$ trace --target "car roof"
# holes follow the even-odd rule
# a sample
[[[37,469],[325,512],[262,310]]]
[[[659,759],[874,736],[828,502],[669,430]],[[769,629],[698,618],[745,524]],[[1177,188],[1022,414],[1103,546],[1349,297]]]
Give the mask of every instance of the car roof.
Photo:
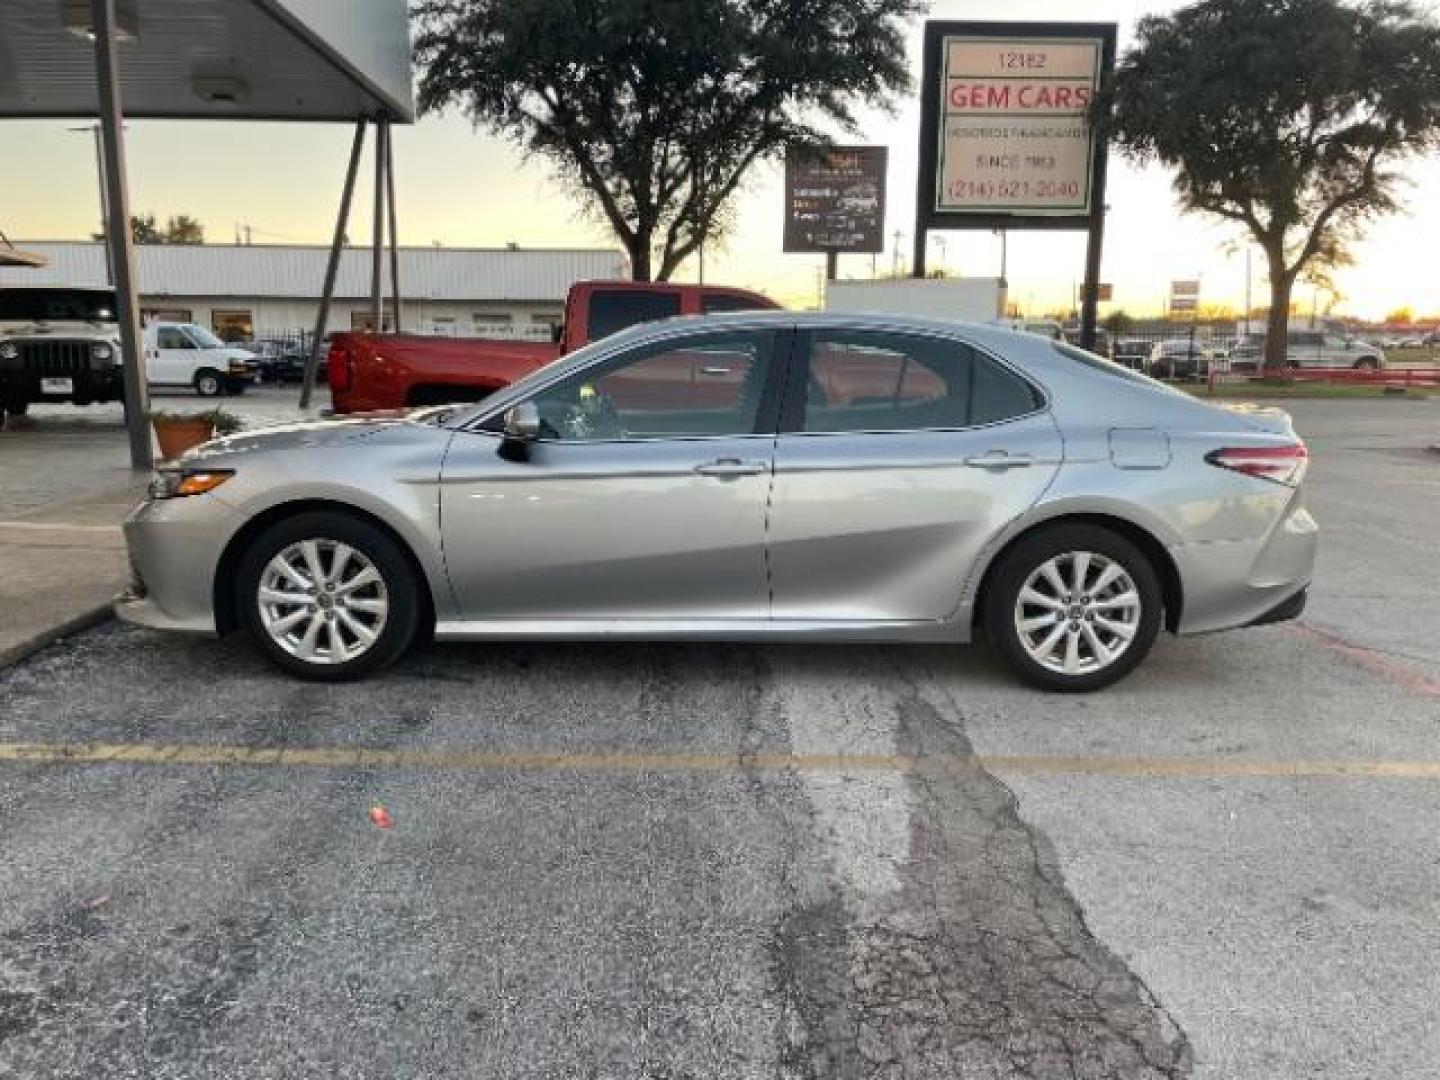
[[[1005,324],[979,322],[910,314],[864,311],[840,312],[757,310],[678,316],[640,324],[618,332],[605,340],[617,342],[646,337],[662,328],[679,331],[728,325],[741,326],[764,326],[773,325],[806,329],[841,328],[906,331],[957,336],[999,348],[1019,342],[1051,342],[1051,338],[1017,329]]]

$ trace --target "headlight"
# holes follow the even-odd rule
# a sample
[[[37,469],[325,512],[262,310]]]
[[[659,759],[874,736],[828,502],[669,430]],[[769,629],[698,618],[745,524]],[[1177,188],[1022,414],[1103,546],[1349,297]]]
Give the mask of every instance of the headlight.
[[[148,489],[151,499],[167,499],[204,494],[220,486],[234,475],[234,470],[159,470],[153,476]]]
[[[12,343],[7,342],[0,345],[0,359],[12,360],[18,357],[19,353],[18,347]]]
[[[107,360],[111,358],[113,354],[113,349],[109,344],[99,343],[92,347],[92,356],[98,360]]]

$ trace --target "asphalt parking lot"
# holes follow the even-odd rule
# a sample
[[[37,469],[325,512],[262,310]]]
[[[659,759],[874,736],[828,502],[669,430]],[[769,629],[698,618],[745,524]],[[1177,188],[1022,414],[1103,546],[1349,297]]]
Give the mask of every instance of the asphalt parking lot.
[[[1099,696],[1059,699],[1018,688],[983,649],[582,644],[430,647],[363,685],[323,688],[277,677],[243,641],[191,641],[108,624],[0,673],[0,1077],[1027,1077],[1440,1077],[1440,856],[1440,576],[1434,568],[1440,488],[1440,401],[1314,401],[1291,406],[1314,454],[1309,501],[1326,532],[1312,607],[1300,624],[1162,643],[1134,677]]]

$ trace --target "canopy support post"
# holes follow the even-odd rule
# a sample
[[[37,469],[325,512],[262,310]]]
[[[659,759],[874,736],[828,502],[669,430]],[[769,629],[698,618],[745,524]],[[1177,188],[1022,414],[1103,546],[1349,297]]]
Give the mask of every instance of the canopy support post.
[[[389,224],[391,280],[394,310],[394,329],[396,333],[403,332],[402,297],[399,270],[397,216],[395,190],[393,128],[388,115],[384,121],[386,136],[385,140],[387,185],[386,183]]]
[[[140,326],[134,243],[131,228],[124,153],[123,116],[116,57],[114,0],[90,0],[94,34],[104,179],[108,199],[107,244],[113,271],[120,334],[124,405],[132,469],[150,471],[154,463],[148,412],[147,366]]]
[[[376,138],[374,188],[374,208],[372,238],[372,281],[371,304],[372,322],[371,333],[378,334],[384,330],[383,311],[383,265],[385,218],[385,166],[388,137],[387,118],[382,114],[376,118]]]
[[[306,363],[299,406],[303,410],[310,406],[317,368],[319,364],[342,252],[365,135],[366,117],[360,116],[357,120],[334,233],[312,344]]]

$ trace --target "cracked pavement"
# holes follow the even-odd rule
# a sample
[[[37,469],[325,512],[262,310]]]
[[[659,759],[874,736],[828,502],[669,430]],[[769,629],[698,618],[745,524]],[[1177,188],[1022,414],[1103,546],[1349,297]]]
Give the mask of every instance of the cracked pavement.
[[[1440,603],[1420,604],[1404,624],[1389,613],[1437,580],[1415,578],[1413,549],[1440,527],[1440,466],[1406,449],[1440,419],[1440,402],[1295,409],[1317,453],[1311,500],[1328,534],[1310,633],[1274,628],[1162,644],[1135,677],[1101,696],[1055,699],[1018,689],[983,651],[940,648],[567,644],[428,648],[362,686],[310,686],[277,678],[242,641],[190,641],[112,625],[84,634],[0,674],[0,742],[505,751],[518,757],[477,766],[218,763],[0,761],[0,1078],[354,1077],[879,1078],[1419,1077],[1437,1075],[1440,924],[1440,780],[1245,774],[1245,761],[1435,761],[1439,702],[1423,688],[1440,670]],[[1027,768],[1038,756],[1141,763],[1109,774]],[[1144,761],[1180,757],[1214,764],[1205,776],[1145,772]],[[1356,655],[1383,657],[1422,676],[1408,683]],[[930,769],[977,754],[1000,765]],[[395,826],[377,830],[366,815],[380,804]]]

